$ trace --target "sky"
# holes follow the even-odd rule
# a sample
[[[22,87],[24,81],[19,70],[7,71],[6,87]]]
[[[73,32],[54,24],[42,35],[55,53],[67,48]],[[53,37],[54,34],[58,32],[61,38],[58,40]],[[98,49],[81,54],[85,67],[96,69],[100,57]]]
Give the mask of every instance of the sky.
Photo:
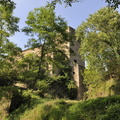
[[[88,18],[90,14],[92,14],[96,12],[103,7],[104,7],[108,4],[104,2],[106,0],[80,0],[80,2],[74,3],[73,2],[72,7],[65,7],[65,4],[62,5],[58,4],[57,5],[55,11],[57,16],[60,15],[67,21],[68,25],[69,26],[73,27],[75,29],[84,21]],[[35,8],[40,8],[38,7],[44,6],[48,3],[46,2],[48,1],[50,2],[51,0],[12,0],[16,3],[16,8],[13,15],[20,18],[19,27],[21,29],[27,25],[25,23],[28,12],[29,12]],[[21,32],[17,32],[15,35],[10,38],[10,42],[11,41],[18,45],[17,46],[22,48],[23,50],[27,48],[24,48],[25,44],[26,44],[29,37],[24,34],[26,33]]]

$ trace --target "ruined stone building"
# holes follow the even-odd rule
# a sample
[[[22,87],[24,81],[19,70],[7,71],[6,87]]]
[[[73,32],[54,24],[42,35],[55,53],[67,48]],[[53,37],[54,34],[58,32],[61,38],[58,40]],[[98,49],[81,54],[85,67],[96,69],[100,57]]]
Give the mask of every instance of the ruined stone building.
[[[72,68],[71,74],[72,74],[74,80],[75,80],[78,91],[78,95],[77,98],[79,99],[83,99],[83,94],[85,90],[83,83],[83,78],[81,74],[81,73],[85,67],[85,61],[82,60],[80,54],[78,52],[80,47],[80,43],[78,40],[77,42],[75,38],[73,41],[73,43],[70,43],[69,41],[68,45],[69,53],[70,65]],[[75,30],[71,27],[68,27],[68,32],[71,33],[71,31],[74,35]],[[70,49],[72,49],[74,53],[75,54],[71,54]]]
[[[78,90],[78,94],[77,98],[80,99],[84,98],[83,97],[84,90],[83,79],[81,73],[81,69],[82,71],[85,67],[85,63],[81,58],[81,57],[78,52],[78,51],[80,47],[80,42],[78,41],[76,41],[75,37],[72,43],[70,42],[67,43],[67,46],[65,50],[67,55],[69,59],[69,65],[71,66],[72,70],[71,69],[71,74],[76,83],[77,88]],[[24,53],[25,55],[31,53],[39,53],[39,52],[38,48],[34,48],[36,49],[30,49],[23,51],[23,55]],[[68,27],[67,31],[71,34],[74,34],[75,31],[76,30],[71,27]],[[71,49],[74,53],[74,54],[71,53]]]

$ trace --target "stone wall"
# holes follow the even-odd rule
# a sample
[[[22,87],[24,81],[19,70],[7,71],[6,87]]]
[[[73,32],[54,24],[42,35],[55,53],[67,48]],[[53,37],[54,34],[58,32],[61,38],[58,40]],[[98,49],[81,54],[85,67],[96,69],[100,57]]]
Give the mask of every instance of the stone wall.
[[[78,41],[76,41],[75,37],[73,37],[73,41],[71,42],[64,43],[64,44],[60,46],[60,49],[64,50],[66,55],[67,55],[68,59],[69,59],[70,65],[72,68],[71,74],[73,79],[75,80],[78,91],[78,95],[77,97],[78,99],[82,99],[83,98],[83,94],[85,90],[83,83],[83,78],[81,74],[81,69],[82,71],[84,67],[85,69],[85,63],[82,59],[81,61],[81,57],[78,52],[80,47],[80,42]],[[30,49],[23,51],[24,56],[25,55],[31,53],[35,53],[40,54],[40,48],[34,48],[36,49],[31,50],[33,49]],[[68,32],[72,35],[74,35],[75,31],[75,29],[73,29],[73,28],[69,26],[67,30],[67,32]],[[49,69],[53,68],[51,67],[53,66],[49,65]],[[52,72],[49,74],[52,75]],[[72,51],[74,52],[71,52]]]

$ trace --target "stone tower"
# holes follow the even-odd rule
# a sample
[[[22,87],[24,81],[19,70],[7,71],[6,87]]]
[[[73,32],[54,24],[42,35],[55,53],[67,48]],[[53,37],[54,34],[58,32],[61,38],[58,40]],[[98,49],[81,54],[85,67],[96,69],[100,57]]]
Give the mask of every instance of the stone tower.
[[[69,64],[72,69],[71,72],[72,79],[75,80],[78,92],[77,97],[78,100],[83,99],[83,94],[85,90],[85,88],[83,82],[83,78],[81,74],[81,71],[83,71],[85,67],[85,63],[82,59],[81,61],[81,57],[78,52],[80,47],[80,42],[75,40],[77,39],[74,36],[72,42],[68,42],[62,45],[61,48],[62,50],[63,48],[66,53],[69,59]],[[23,53],[25,55],[31,53],[33,53],[40,54],[40,50],[39,48],[36,48],[32,49],[24,50]],[[75,33],[75,29],[73,29],[73,28],[69,26],[67,30],[68,33],[69,31],[69,33],[74,35]],[[49,67],[50,69],[53,68],[51,65]],[[51,74],[52,76],[52,73]]]
[[[78,92],[77,98],[78,100],[83,99],[83,96],[85,89],[83,82],[83,78],[81,74],[82,70],[83,71],[85,67],[85,61],[82,60],[80,54],[78,53],[80,46],[80,41],[76,41],[76,38],[74,38],[71,44],[71,42],[68,43],[68,50],[70,62],[70,65],[72,69],[71,73],[74,80],[75,80]],[[75,33],[75,29],[73,29],[73,28],[69,26],[67,30],[70,34],[74,34]],[[70,52],[72,49],[73,53],[73,54]]]

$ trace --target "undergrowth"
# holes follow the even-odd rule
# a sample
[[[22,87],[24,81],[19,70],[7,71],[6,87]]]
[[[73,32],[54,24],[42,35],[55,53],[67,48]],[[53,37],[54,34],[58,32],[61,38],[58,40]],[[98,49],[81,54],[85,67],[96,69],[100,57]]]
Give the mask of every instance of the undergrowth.
[[[49,101],[44,99],[34,100],[34,104],[31,104],[31,105],[28,110],[27,106],[26,109],[25,106],[25,105],[20,107],[20,108],[6,118],[6,120],[120,120],[120,96],[118,95],[119,96],[115,96],[100,98],[98,98],[94,100],[78,101],[62,100],[49,100]],[[20,112],[24,110],[22,109],[25,109],[25,111],[24,112]]]

